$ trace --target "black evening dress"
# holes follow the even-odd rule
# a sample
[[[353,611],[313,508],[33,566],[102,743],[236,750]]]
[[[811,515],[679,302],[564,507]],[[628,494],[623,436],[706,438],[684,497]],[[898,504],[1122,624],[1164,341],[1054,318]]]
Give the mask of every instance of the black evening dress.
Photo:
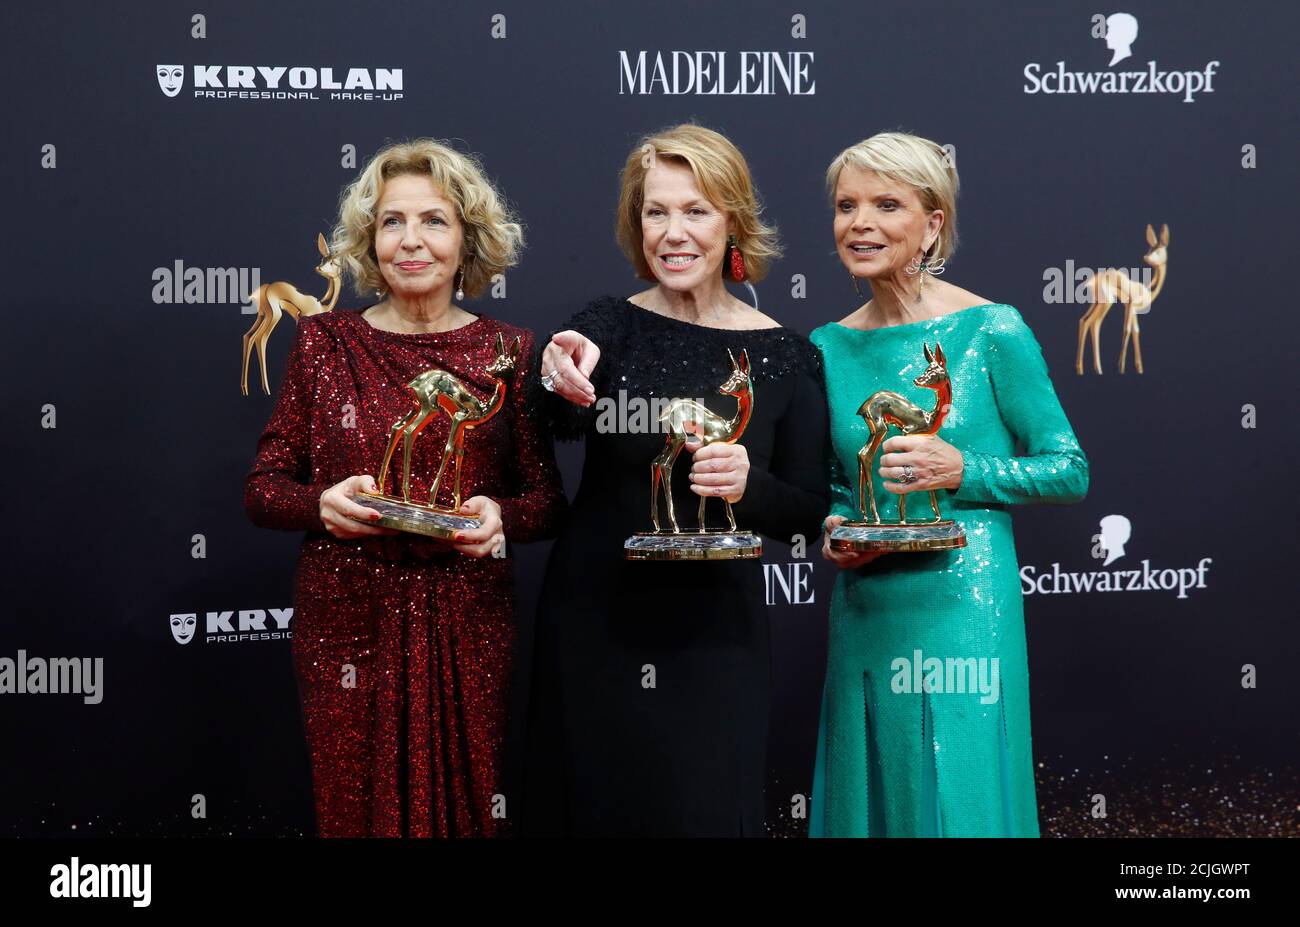
[[[745,497],[733,507],[738,526],[787,543],[799,533],[815,551],[829,503],[828,426],[820,354],[807,338],[787,328],[725,330],[687,323],[637,307],[626,299],[603,296],[564,324],[597,343],[602,355],[591,377],[598,401],[586,409],[549,394],[546,414],[557,439],[587,441],[582,477],[566,527],[552,549],[540,597],[529,715],[522,832],[529,835],[743,836],[762,835],[771,670],[770,633],[761,560],[686,562],[625,562],[622,543],[630,534],[650,530],[650,463],[666,440],[649,411],[639,423],[636,408],[651,406],[655,397],[693,397],[727,419],[735,415],[738,401],[717,391],[731,371],[726,351],[749,350],[754,410],[741,440],[751,461]],[[674,467],[672,489],[681,530],[695,529],[699,496],[689,491],[690,452],[683,449]],[[716,496],[706,505],[709,528],[726,528],[724,505]],[[668,526],[661,499],[661,525]]]

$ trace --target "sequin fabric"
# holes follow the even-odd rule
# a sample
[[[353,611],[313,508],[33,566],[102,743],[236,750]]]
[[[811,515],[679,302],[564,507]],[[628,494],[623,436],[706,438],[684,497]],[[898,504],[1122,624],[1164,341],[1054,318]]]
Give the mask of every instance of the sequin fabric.
[[[571,317],[565,326],[581,332],[600,347],[602,357],[614,362],[596,365],[591,382],[599,397],[616,398],[621,391],[629,397],[709,397],[728,372],[726,352],[730,348],[737,356],[742,347],[749,349],[756,397],[764,384],[786,383],[794,376],[805,375],[821,386],[821,356],[809,339],[788,328],[726,330],[697,325],[666,317],[642,308],[621,297],[602,296]],[[555,438],[570,441],[584,437],[593,428],[598,411],[595,405],[586,408],[551,398],[547,402]],[[719,400],[718,409],[729,415],[734,408],[734,399]]]
[[[292,653],[311,756],[318,830],[322,836],[493,836],[510,814],[500,798],[500,770],[516,627],[511,545],[553,536],[566,505],[549,439],[536,422],[532,333],[483,316],[451,332],[408,334],[378,331],[356,311],[337,311],[301,319],[273,412],[258,444],[255,462],[245,481],[245,507],[254,524],[264,527],[305,532],[295,582]],[[450,550],[435,540],[407,534],[340,541],[325,531],[319,516],[319,494],[347,477],[366,473],[377,478],[391,427],[414,403],[406,384],[432,366],[451,372],[482,400],[490,398],[495,382],[484,369],[493,360],[497,333],[522,339],[519,364],[501,412],[466,435],[462,481],[463,499],[485,494],[501,506],[507,557],[476,559]],[[420,433],[412,457],[412,498],[425,500],[449,433],[449,418],[441,413]],[[444,479],[438,501],[451,503],[450,473]],[[399,449],[389,479],[401,479]]]
[[[1054,391],[1040,347],[1015,308],[1000,304],[972,307],[940,318],[868,331],[829,324],[810,336],[824,353],[832,432],[832,513],[861,520],[857,507],[857,453],[868,440],[867,426],[856,410],[875,390],[894,389],[929,410],[935,393],[911,384],[926,366],[921,345],[942,343],[954,392],[953,407],[938,435],[964,453],[964,476],[958,492],[939,491],[941,511],[964,525],[968,546],[955,551],[888,554],[856,571],[841,571],[832,593],[827,663],[810,816],[811,836],[1038,836],[1031,746],[1027,655],[1022,601],[1009,507],[1014,504],[1077,502],[1088,490],[1088,464]],[[897,497],[884,490],[879,472],[873,472],[873,490],[883,518],[897,518]],[[909,518],[923,518],[929,511],[928,496],[919,492],[910,499]]]

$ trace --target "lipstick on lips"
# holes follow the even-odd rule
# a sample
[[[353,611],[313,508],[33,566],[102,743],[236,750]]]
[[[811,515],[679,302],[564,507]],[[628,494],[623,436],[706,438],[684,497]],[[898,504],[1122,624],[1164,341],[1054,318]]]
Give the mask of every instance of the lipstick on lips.
[[[692,253],[676,252],[659,255],[659,263],[668,270],[675,272],[680,272],[692,266],[699,257]],[[668,259],[676,257],[685,259],[684,260],[674,261]]]
[[[397,266],[409,272],[419,271],[430,265],[431,262],[425,261],[405,261],[401,262],[397,262]]]

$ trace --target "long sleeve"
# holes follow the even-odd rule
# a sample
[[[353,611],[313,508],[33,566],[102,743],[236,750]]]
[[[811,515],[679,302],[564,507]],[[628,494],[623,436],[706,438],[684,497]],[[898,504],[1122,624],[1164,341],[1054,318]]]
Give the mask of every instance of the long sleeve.
[[[576,330],[597,345],[601,353],[597,366],[592,372],[591,380],[598,397],[608,394],[608,375],[614,355],[622,343],[626,319],[615,297],[606,296],[593,301],[585,308],[572,316],[556,330],[548,334],[538,349],[538,355],[557,331]],[[556,439],[563,441],[574,441],[584,437],[594,418],[596,407],[582,407],[568,401],[558,394],[544,391],[543,411],[552,435]],[[541,374],[540,361],[535,369]]]
[[[314,320],[303,318],[299,322],[273,412],[259,441],[253,466],[245,479],[244,504],[250,520],[259,527],[286,530],[325,531],[319,512],[319,497],[332,483],[310,483],[312,472],[310,450],[311,408],[319,362],[327,337],[317,330]]]
[[[828,430],[826,454],[830,500],[829,516],[840,516],[850,521],[863,517],[858,509],[856,472],[851,482],[834,450]],[[821,356],[821,368],[824,374],[826,361],[824,352],[819,341],[813,340]]]
[[[796,378],[789,408],[777,424],[775,448],[770,471],[750,465],[745,496],[733,507],[739,525],[786,543],[796,534],[802,534],[811,544],[819,537],[830,497],[827,463],[830,456],[829,423],[820,356],[814,347],[808,346],[818,360],[811,370],[800,369],[791,375]]]
[[[1006,325],[1000,325],[991,334],[987,356],[994,395],[1002,421],[1027,450],[1025,456],[1006,456],[965,450],[963,481],[952,497],[961,501],[1004,504],[1035,502],[1067,503],[1081,500],[1087,492],[1089,478],[1088,463],[1053,388],[1039,343],[1019,315],[1012,310]]]
[[[851,486],[838,457],[828,448],[830,501],[830,509],[827,514],[831,516],[840,516],[851,521],[863,517],[859,514],[857,502],[856,479]]]
[[[512,461],[511,483],[518,491],[509,496],[490,496],[500,505],[504,534],[510,542],[525,543],[553,537],[557,532],[567,506],[562,480],[554,455],[550,436],[539,420],[543,390],[537,378],[537,356],[532,333],[526,331],[520,352],[521,364],[515,375],[509,398],[513,414],[512,437],[515,454]]]

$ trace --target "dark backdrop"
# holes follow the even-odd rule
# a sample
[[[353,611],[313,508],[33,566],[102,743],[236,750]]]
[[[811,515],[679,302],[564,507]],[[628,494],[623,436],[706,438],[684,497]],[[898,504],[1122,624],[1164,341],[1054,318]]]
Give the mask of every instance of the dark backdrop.
[[[240,268],[320,294],[314,238],[332,224],[339,190],[385,141],[431,134],[476,152],[526,221],[527,251],[501,297],[468,307],[545,333],[595,295],[639,288],[612,238],[618,169],[640,134],[691,118],[725,133],[745,152],[788,252],[760,288],[763,310],[801,332],[848,314],[857,303],[834,250],[822,173],[839,149],[883,129],[903,128],[952,146],[962,181],[959,249],[946,279],[1019,308],[1040,341],[1062,402],[1093,465],[1089,498],[1074,507],[1023,507],[1015,513],[1019,562],[1039,573],[1193,568],[1209,557],[1204,588],[1027,594],[1034,744],[1045,833],[1296,833],[1295,450],[1291,381],[1296,325],[1284,284],[1295,243],[1295,7],[1281,3],[1137,2],[1124,6],[1140,22],[1131,57],[1112,66],[1091,3],[747,2],[676,4],[394,2],[377,6],[319,0],[311,3],[90,5],[60,1],[8,10],[4,35],[7,314],[3,443],[10,468],[1,657],[103,657],[103,701],[92,705],[73,695],[4,694],[0,814],[11,834],[311,833],[311,791],[287,640],[207,641],[206,613],[289,607],[298,535],[254,529],[242,513],[241,486],[272,400],[237,389],[239,337],[250,322],[238,292],[159,302],[156,269]],[[767,546],[767,570],[811,570],[810,601],[792,603],[774,583],[776,701],[769,762],[769,825],[776,834],[802,833],[790,798],[809,792],[831,581],[814,543],[804,567],[777,543]],[[1143,322],[1145,374],[1116,370],[1123,308],[1114,308],[1102,333],[1104,375],[1073,371],[1080,304],[1047,293],[1050,278],[1083,267],[1142,268],[1147,223],[1170,226],[1168,280]],[[650,82],[645,93],[626,93],[619,54],[724,51],[730,90],[743,52],[800,53],[811,82],[805,93],[705,94]],[[400,69],[400,100],[196,98],[196,77],[240,65],[347,70]],[[1058,70],[1083,73],[1212,72],[1212,91],[1038,93],[1026,70],[1059,84]],[[526,681],[534,601],[546,548],[514,548],[522,591],[520,681]],[[1123,559],[1103,568],[1094,537],[1109,514],[1127,517],[1132,533]],[[275,388],[295,324],[284,319],[269,344]],[[199,634],[183,646],[168,631],[171,615],[196,614]],[[156,74],[164,64],[181,67],[182,89],[167,97]],[[560,448],[570,491],[580,474],[580,448]],[[207,818],[190,817],[193,794],[207,797]],[[1094,794],[1107,796],[1108,817],[1093,817]]]

